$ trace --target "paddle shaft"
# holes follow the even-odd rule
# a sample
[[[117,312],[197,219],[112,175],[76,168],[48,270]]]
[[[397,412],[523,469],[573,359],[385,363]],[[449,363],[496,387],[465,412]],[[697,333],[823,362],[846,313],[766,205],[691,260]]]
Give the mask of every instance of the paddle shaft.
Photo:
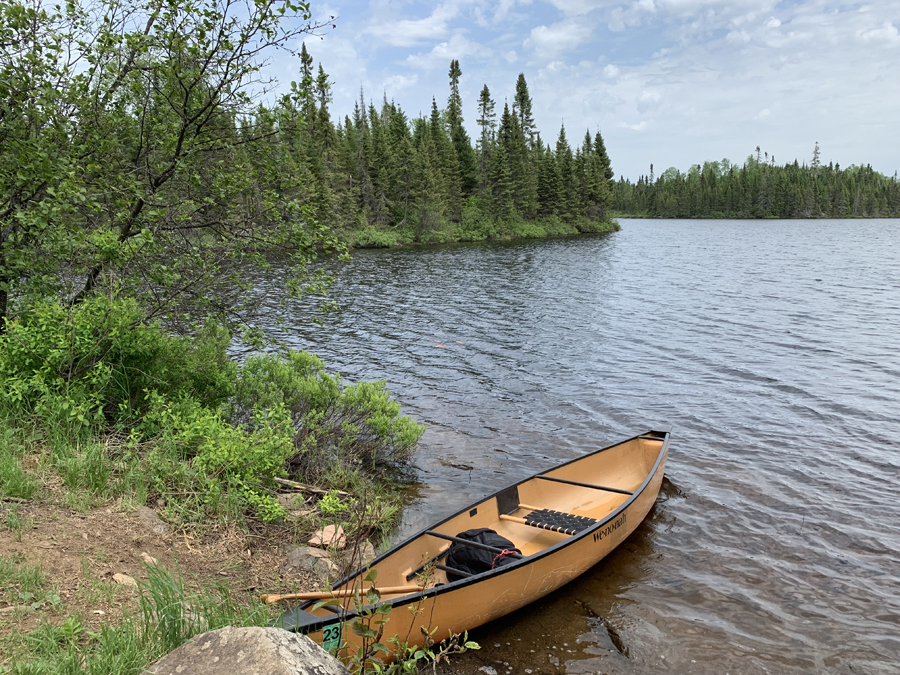
[[[338,598],[344,598],[353,596],[359,589],[341,589],[327,592],[312,592],[281,595],[271,594],[266,594],[261,596],[261,600],[267,604],[271,604],[285,600],[324,600]],[[411,586],[405,586],[385,587],[376,589],[381,595],[392,594],[411,593],[423,590],[420,586]],[[358,591],[364,596],[366,590]]]

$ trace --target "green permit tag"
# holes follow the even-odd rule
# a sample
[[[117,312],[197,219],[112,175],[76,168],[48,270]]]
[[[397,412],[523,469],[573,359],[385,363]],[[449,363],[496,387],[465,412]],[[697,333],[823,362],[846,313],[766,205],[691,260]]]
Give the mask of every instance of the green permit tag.
[[[338,622],[323,628],[322,647],[325,650],[331,652],[336,651],[341,645],[342,623]]]

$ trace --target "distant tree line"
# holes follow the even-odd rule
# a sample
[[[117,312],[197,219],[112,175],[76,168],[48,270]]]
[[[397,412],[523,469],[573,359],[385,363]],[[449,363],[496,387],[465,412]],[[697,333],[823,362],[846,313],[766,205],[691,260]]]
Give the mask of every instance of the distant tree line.
[[[888,177],[873,170],[870,165],[842,168],[837,163],[821,164],[818,142],[810,164],[794,162],[780,166],[775,164],[775,158],[757,149],[740,167],[726,159],[693,165],[685,174],[672,167],[655,178],[652,164],[649,176],[641,176],[635,184],[621,177],[614,187],[614,208],[617,213],[649,217],[698,218],[785,218],[900,217],[900,183],[897,176]]]
[[[614,176],[601,133],[587,134],[573,150],[562,126],[554,145],[545,144],[535,126],[526,78],[520,73],[511,107],[506,101],[500,114],[487,84],[482,88],[477,109],[478,138],[471,140],[463,124],[463,102],[459,90],[460,62],[452,60],[449,71],[449,97],[443,110],[433,98],[430,115],[411,118],[395,103],[384,98],[380,105],[366,101],[363,91],[352,113],[334,123],[331,115],[332,84],[321,63],[315,71],[312,58],[304,45],[301,52],[299,95],[244,120],[240,133],[270,138],[268,154],[258,156],[262,162],[276,158],[283,171],[303,178],[301,200],[310,205],[317,220],[335,232],[348,232],[355,245],[390,245],[399,241],[432,241],[471,240],[608,230]],[[280,119],[303,119],[301,125],[280,125]]]

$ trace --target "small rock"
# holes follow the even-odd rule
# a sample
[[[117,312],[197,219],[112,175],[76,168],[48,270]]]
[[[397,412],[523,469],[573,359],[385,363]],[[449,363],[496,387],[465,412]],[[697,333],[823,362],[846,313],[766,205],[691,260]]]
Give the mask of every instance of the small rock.
[[[308,541],[309,545],[327,548],[343,549],[346,544],[346,538],[343,529],[340,525],[329,525],[315,532]]]
[[[197,636],[165,656],[148,669],[145,675],[231,675],[235,673],[264,673],[268,675],[349,675],[347,670],[334,657],[323,650],[306,636],[289,632],[279,628],[248,627],[244,628],[227,627]]]
[[[154,510],[147,507],[140,507],[135,511],[135,515],[140,523],[153,532],[161,536],[165,536],[170,533],[170,529],[168,525],[162,521]]]
[[[132,577],[126,574],[122,573],[115,573],[112,578],[115,582],[121,585],[130,587],[137,588],[137,584],[136,580]]]
[[[15,605],[1,608],[0,609],[0,614],[14,613],[18,611],[27,612],[34,611],[30,605]]]
[[[142,552],[140,556],[143,561],[148,565],[153,566],[158,565],[159,562],[158,559],[152,556],[145,552]]]
[[[287,551],[285,565],[281,572],[288,572],[300,570],[311,572],[322,578],[328,578],[338,570],[327,551],[312,547],[292,547]]]
[[[496,669],[490,666],[481,666],[478,670],[481,672],[485,673],[487,675],[497,675],[497,673]]]

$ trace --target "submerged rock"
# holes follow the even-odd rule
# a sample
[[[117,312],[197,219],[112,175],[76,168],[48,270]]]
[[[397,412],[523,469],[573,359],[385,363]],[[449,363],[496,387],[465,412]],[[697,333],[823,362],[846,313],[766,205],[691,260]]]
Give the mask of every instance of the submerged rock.
[[[231,675],[235,673],[250,675],[350,675],[341,663],[307,637],[278,628],[249,627],[245,628],[226,627],[197,636],[158,661],[146,671],[144,675]]]

